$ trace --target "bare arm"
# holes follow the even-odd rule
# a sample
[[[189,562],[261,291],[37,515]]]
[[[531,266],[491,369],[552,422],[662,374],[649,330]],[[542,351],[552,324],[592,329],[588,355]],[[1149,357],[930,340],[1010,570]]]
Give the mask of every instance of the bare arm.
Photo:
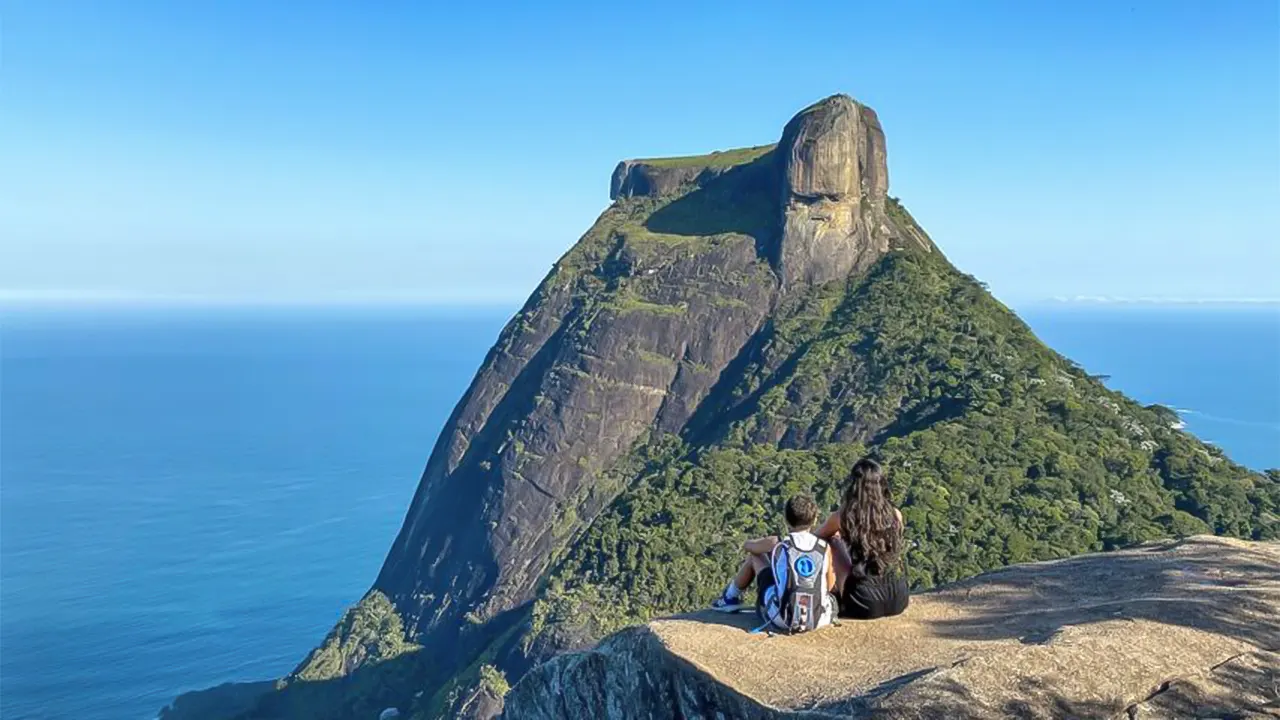
[[[770,553],[779,541],[775,535],[747,540],[743,545],[743,549],[746,553],[756,555],[761,555]]]
[[[830,591],[834,592],[837,587],[837,573],[835,565],[831,546],[829,544],[826,549],[826,565],[827,587]]]
[[[813,533],[822,539],[829,540],[840,533],[840,518],[838,512],[832,512],[824,522]]]

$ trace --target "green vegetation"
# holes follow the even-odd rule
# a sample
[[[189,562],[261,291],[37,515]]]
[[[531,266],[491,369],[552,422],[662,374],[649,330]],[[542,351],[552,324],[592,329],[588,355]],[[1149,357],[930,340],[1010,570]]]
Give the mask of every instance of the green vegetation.
[[[673,358],[652,352],[641,348],[638,348],[633,351],[637,357],[649,364],[674,370],[679,363]]]
[[[698,187],[690,186],[681,192],[659,197],[644,196],[622,199],[608,208],[577,244],[558,261],[550,274],[537,289],[529,305],[508,326],[498,341],[498,350],[507,351],[518,336],[533,332],[539,308],[557,294],[577,309],[569,316],[577,335],[584,338],[600,310],[670,316],[685,316],[690,301],[705,292],[708,282],[693,280],[672,289],[657,273],[665,268],[681,267],[719,249],[742,243],[767,244],[777,220],[777,195],[768,154],[771,146],[708,156],[741,156],[743,164]],[[774,282],[767,262],[762,259],[755,268],[732,280],[736,284]],[[735,304],[735,299],[716,294],[718,306]]]
[[[516,628],[512,628],[498,637],[465,668],[454,675],[450,681],[428,697],[418,698],[410,715],[411,720],[431,720],[464,716],[465,706],[479,694],[488,694],[495,698],[502,698],[511,689],[504,673],[493,664],[495,653],[507,643]]]
[[[354,607],[350,608],[320,646],[311,653],[291,676],[290,681],[314,682],[342,676],[353,666],[381,663],[420,649],[416,644],[406,641],[402,620],[389,599],[382,592],[372,591]]]
[[[1165,407],[1137,405],[1042,344],[1022,321],[937,253],[908,248],[892,252],[860,277],[813,290],[780,306],[754,358],[678,439],[667,435],[639,447],[623,463],[630,478],[624,491],[563,556],[535,605],[525,646],[582,644],[631,623],[702,606],[713,598],[736,562],[743,537],[778,532],[782,505],[794,492],[810,492],[826,507],[834,507],[850,465],[867,450],[885,460],[908,526],[907,573],[916,589],[953,581],[1010,563],[1057,558],[1165,537],[1208,532],[1257,539],[1280,537],[1280,473],[1255,474],[1171,425],[1177,417]],[[915,224],[894,202],[895,223]]]
[[[483,688],[495,696],[500,698],[506,695],[510,691],[510,686],[504,674],[501,670],[490,664],[486,664],[481,667],[479,671],[480,681]]]
[[[781,505],[794,493],[809,492],[829,507],[836,502],[840,488],[836,478],[844,476],[864,450],[857,444],[830,445],[816,450],[782,450],[759,444],[747,450],[715,449],[692,456],[689,447],[668,435],[659,442],[665,447],[650,459],[641,478],[580,538],[552,578],[542,601],[534,605],[534,632],[553,630],[572,638],[598,637],[630,623],[700,606],[711,599],[740,559],[740,544],[745,537],[780,532]]]
[[[663,304],[645,300],[632,293],[625,293],[618,296],[605,303],[604,306],[623,314],[635,312],[645,312],[660,315],[670,315],[677,316],[685,314],[688,305],[682,303],[677,305]]]
[[[721,151],[716,151],[708,154],[674,157],[639,159],[633,162],[641,163],[662,168],[702,167],[717,168],[730,167],[754,161],[774,149],[775,144],[764,145]]]
[[[321,717],[374,717],[395,698],[403,697],[405,688],[412,687],[424,673],[426,656],[419,645],[406,641],[402,619],[386,595],[374,590],[346,613],[320,646],[312,652],[292,674],[276,683],[276,691],[260,695],[249,710],[234,716],[239,720],[264,720],[268,718]]]

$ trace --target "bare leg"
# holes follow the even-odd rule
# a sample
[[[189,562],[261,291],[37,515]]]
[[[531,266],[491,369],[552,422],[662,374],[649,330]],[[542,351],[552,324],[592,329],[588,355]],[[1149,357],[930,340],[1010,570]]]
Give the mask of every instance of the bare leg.
[[[751,584],[760,571],[767,567],[769,563],[767,557],[761,554],[750,554],[744,560],[734,580],[735,586],[741,591],[746,590]]]
[[[741,591],[747,589],[751,584],[756,574],[756,570],[753,561],[753,556],[748,556],[743,562],[734,580],[734,585]]]

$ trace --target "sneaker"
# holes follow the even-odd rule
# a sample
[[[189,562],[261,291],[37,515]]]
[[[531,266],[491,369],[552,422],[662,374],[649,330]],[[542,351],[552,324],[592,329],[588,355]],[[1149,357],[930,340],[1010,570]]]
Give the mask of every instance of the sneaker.
[[[712,603],[711,608],[714,611],[728,613],[734,613],[743,609],[744,605],[741,596],[731,598],[723,594]]]

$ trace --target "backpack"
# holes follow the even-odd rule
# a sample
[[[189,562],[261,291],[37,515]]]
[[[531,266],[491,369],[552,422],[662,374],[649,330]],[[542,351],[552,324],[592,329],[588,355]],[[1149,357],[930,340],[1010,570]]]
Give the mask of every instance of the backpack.
[[[773,624],[793,634],[818,629],[827,611],[827,543],[815,537],[813,548],[804,551],[796,545],[795,535],[786,535],[770,554],[770,563],[774,576],[775,584],[767,594],[764,605],[766,625]]]

